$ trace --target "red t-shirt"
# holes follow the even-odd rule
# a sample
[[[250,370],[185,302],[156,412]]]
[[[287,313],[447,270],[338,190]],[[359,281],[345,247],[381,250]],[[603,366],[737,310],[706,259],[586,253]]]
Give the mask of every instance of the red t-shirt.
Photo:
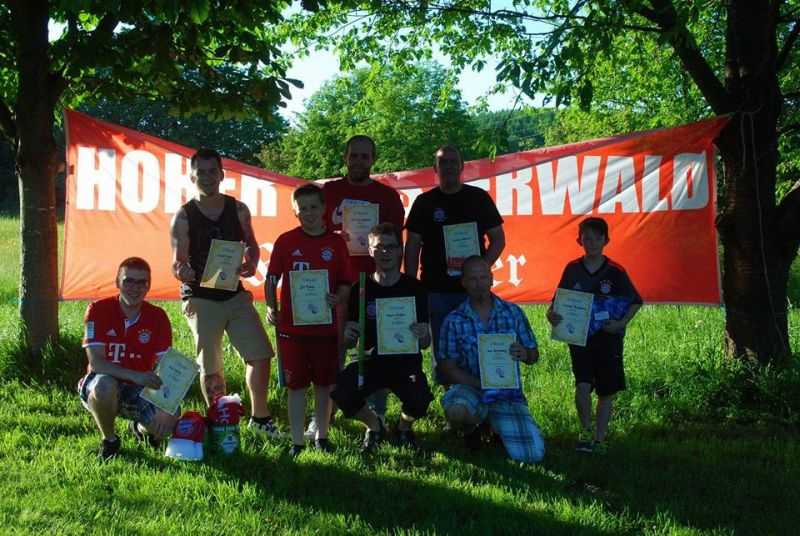
[[[172,344],[171,324],[164,309],[143,301],[139,315],[133,322],[127,321],[119,302],[119,296],[99,300],[88,305],[85,316],[85,330],[82,347],[103,346],[106,360],[129,370],[142,371],[149,371],[153,369],[158,355],[166,351]]]
[[[399,194],[396,190],[377,181],[372,181],[368,184],[361,186],[357,186],[348,182],[347,178],[343,178],[324,183],[323,190],[325,197],[326,209],[324,220],[328,229],[340,232],[342,226],[343,208],[349,204],[356,204],[368,202],[379,205],[379,223],[390,222],[402,229],[405,216],[405,211]],[[362,271],[368,274],[373,273],[375,268],[373,259],[368,256],[351,256],[351,265],[354,275]]]
[[[270,256],[268,275],[276,279],[282,278],[280,301],[281,305],[278,320],[278,329],[288,334],[319,336],[338,336],[334,321],[331,325],[293,326],[290,281],[289,271],[294,271],[327,269],[329,292],[334,294],[339,285],[351,285],[353,281],[351,274],[348,252],[343,239],[337,234],[328,231],[318,236],[312,236],[304,232],[300,226],[280,235],[276,241]]]

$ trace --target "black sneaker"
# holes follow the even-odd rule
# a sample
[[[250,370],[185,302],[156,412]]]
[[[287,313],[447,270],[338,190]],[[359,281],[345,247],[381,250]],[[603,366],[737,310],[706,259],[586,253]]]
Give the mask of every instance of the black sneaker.
[[[329,453],[333,453],[335,450],[335,448],[330,442],[327,438],[317,438],[314,442],[315,449],[324,452]]]
[[[289,455],[293,458],[297,458],[305,449],[305,445],[299,445],[293,444],[289,451]]]
[[[465,432],[463,437],[464,441],[464,445],[466,449],[473,452],[479,450],[482,445],[482,431],[479,426],[474,428],[471,432]]]
[[[378,418],[379,428],[377,431],[372,431],[367,429],[361,449],[362,453],[372,453],[384,439],[385,433],[385,429],[381,420]]]
[[[402,430],[396,429],[396,438],[398,446],[402,447],[406,447],[416,451],[417,447],[416,438],[414,433],[411,429],[407,430]]]
[[[129,431],[133,434],[137,441],[142,442],[148,444],[152,448],[157,450],[160,449],[161,441],[157,440],[151,435],[142,431],[139,427],[137,421],[129,421]]]
[[[121,447],[121,441],[119,437],[117,437],[111,440],[106,439],[102,439],[98,452],[98,458],[102,461],[107,461],[115,457],[118,453]]]

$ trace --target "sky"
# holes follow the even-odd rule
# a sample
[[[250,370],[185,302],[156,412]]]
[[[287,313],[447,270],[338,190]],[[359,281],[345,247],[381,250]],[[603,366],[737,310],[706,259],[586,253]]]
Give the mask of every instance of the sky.
[[[333,51],[327,50],[315,52],[295,63],[287,73],[287,77],[301,80],[305,84],[303,89],[291,87],[292,99],[286,102],[287,106],[281,113],[291,122],[295,120],[296,114],[304,110],[304,100],[311,96],[326,82],[341,74],[338,57]],[[460,74],[459,86],[462,96],[469,106],[474,104],[482,97],[486,97],[490,109],[495,110],[505,109],[513,107],[519,92],[511,88],[500,94],[488,95],[495,83],[495,66],[499,60],[487,57],[486,67],[479,73],[468,69]],[[441,64],[446,66],[450,64],[446,57],[435,53],[434,60]],[[533,104],[531,100],[526,97],[522,96],[518,105]]]

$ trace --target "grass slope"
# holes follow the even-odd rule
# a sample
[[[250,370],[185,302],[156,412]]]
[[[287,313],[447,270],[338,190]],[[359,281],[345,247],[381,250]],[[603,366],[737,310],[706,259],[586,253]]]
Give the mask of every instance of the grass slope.
[[[0,217],[0,368],[0,529],[3,533],[236,534],[269,533],[300,534],[449,534],[782,534],[796,530],[800,497],[800,368],[758,370],[722,358],[723,313],[718,309],[673,306],[645,307],[631,326],[625,343],[629,389],[619,396],[608,457],[581,456],[572,451],[576,425],[572,400],[573,387],[566,347],[548,340],[542,306],[525,308],[542,345],[542,363],[526,370],[524,380],[532,411],[547,437],[547,460],[538,467],[522,466],[505,460],[501,450],[489,446],[475,455],[466,452],[458,439],[442,431],[444,421],[438,401],[431,405],[430,417],[418,422],[418,436],[426,451],[421,456],[387,445],[369,459],[357,454],[363,428],[355,422],[338,421],[330,437],[339,449],[333,456],[308,451],[295,462],[288,458],[285,444],[262,442],[243,429],[243,452],[231,458],[213,456],[198,464],[176,462],[134,442],[119,421],[124,455],[104,465],[94,459],[98,436],[90,417],[80,405],[73,388],[85,364],[79,344],[85,302],[61,304],[62,342],[46,354],[44,374],[18,364],[16,289],[18,248],[16,219]],[[175,327],[177,348],[190,354],[192,341],[176,303],[164,303]],[[243,390],[243,366],[228,345],[226,369],[233,389]],[[270,403],[282,424],[286,425],[286,394],[273,385]],[[792,348],[800,348],[800,313],[790,310]],[[192,389],[185,408],[201,408],[199,390]],[[390,398],[390,421],[400,412],[396,401]]]

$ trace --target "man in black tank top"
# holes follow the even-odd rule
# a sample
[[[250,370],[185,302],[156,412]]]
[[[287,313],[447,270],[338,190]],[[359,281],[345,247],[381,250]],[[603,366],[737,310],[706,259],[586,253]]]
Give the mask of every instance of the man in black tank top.
[[[215,398],[226,393],[223,365],[222,336],[226,331],[231,342],[245,362],[247,387],[250,395],[251,411],[250,428],[263,435],[278,437],[280,433],[272,420],[267,406],[270,363],[273,351],[253,302],[252,294],[244,289],[240,281],[234,291],[201,287],[200,282],[213,238],[245,243],[245,258],[240,270],[240,277],[250,277],[255,274],[261,250],[255,238],[248,207],[234,198],[220,193],[219,186],[223,176],[221,157],[215,150],[201,149],[191,158],[191,178],[197,189],[197,196],[182,206],[173,220],[171,230],[173,257],[172,273],[181,283],[181,296],[183,300],[183,312],[195,338],[201,372],[201,387],[206,403],[210,405]]]

